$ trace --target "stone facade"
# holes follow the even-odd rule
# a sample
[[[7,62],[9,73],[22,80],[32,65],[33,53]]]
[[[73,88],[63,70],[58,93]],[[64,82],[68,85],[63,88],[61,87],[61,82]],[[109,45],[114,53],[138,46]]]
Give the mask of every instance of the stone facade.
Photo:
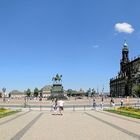
[[[122,53],[122,58],[120,64],[120,71],[116,77],[111,79],[110,80],[110,95],[113,96],[129,96],[133,95],[133,93],[132,89],[133,85],[140,83],[140,57],[135,58],[135,59],[130,61],[129,58],[129,53],[128,46],[125,41],[123,46]]]
[[[11,98],[23,98],[27,95],[25,93],[17,90],[12,90],[9,94]]]
[[[47,97],[50,96],[52,88],[52,86],[51,85],[47,85],[45,86],[40,90],[42,94],[43,97]]]

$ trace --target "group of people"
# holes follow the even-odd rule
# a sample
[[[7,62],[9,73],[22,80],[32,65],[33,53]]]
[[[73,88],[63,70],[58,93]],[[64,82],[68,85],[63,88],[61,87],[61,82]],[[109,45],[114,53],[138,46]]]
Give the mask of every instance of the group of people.
[[[110,106],[113,107],[115,107],[115,103],[114,98],[111,98],[110,102]],[[123,102],[124,102],[122,97],[121,99],[120,97],[120,102],[121,108],[123,106]]]
[[[58,98],[54,98],[52,101],[53,113],[53,115],[64,115],[62,113],[64,109],[64,102],[62,99],[58,100]],[[115,107],[115,103],[114,98],[111,98],[110,103],[110,107]],[[95,97],[93,97],[93,109],[96,109],[97,105],[96,102]],[[102,96],[100,106],[101,110],[103,110],[103,105],[104,99]],[[123,98],[121,98],[120,101],[121,104],[119,105],[123,106]]]
[[[52,115],[63,115],[62,112],[64,109],[64,101],[61,99],[59,100],[56,98],[52,100],[53,106],[53,110],[54,114]]]
[[[111,98],[110,103],[110,107],[115,107],[115,103],[114,98]]]
[[[115,107],[115,103],[114,98],[111,98],[110,103],[110,107]],[[93,97],[93,109],[96,109],[97,105],[96,102],[95,97]],[[103,104],[104,98],[102,96],[101,101],[100,105],[102,111],[103,109]],[[123,101],[124,103],[123,98],[121,98],[120,101],[121,108],[123,105]]]
[[[93,97],[93,109],[96,109],[97,105],[96,102],[95,97]],[[102,96],[101,101],[100,105],[102,111],[103,109],[103,104],[104,98]]]

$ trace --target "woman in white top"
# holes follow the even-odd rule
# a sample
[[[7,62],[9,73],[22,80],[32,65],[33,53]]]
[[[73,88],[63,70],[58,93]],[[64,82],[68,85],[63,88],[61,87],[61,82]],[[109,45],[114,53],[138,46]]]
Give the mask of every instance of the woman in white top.
[[[64,108],[63,107],[64,105],[64,101],[63,100],[59,100],[58,103],[60,115],[63,115],[62,112]]]

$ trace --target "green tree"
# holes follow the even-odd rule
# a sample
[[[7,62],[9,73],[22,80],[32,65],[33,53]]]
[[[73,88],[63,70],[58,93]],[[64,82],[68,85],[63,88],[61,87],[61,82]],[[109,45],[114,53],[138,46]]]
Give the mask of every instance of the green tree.
[[[139,84],[135,84],[132,89],[133,94],[138,95],[136,96],[140,97],[140,82]]]
[[[96,92],[94,88],[92,90],[92,96],[95,96]]]
[[[88,91],[88,97],[91,97],[91,88],[89,88]]]
[[[26,94],[29,98],[31,95],[31,90],[28,88],[26,92]]]
[[[40,91],[40,95],[38,96],[43,97],[43,95],[42,91]]]
[[[39,93],[39,92],[38,88],[35,88],[34,91],[34,96],[37,97]]]
[[[68,97],[72,96],[72,89],[68,89],[67,91],[67,95]]]

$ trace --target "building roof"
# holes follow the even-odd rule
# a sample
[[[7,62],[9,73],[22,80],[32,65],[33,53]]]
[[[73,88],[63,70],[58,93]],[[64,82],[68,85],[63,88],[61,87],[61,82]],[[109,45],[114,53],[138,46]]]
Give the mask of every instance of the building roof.
[[[15,95],[24,95],[25,93],[17,90],[13,90],[8,94]]]
[[[49,91],[53,88],[52,87],[51,85],[47,85],[45,86],[40,90],[43,91]]]

